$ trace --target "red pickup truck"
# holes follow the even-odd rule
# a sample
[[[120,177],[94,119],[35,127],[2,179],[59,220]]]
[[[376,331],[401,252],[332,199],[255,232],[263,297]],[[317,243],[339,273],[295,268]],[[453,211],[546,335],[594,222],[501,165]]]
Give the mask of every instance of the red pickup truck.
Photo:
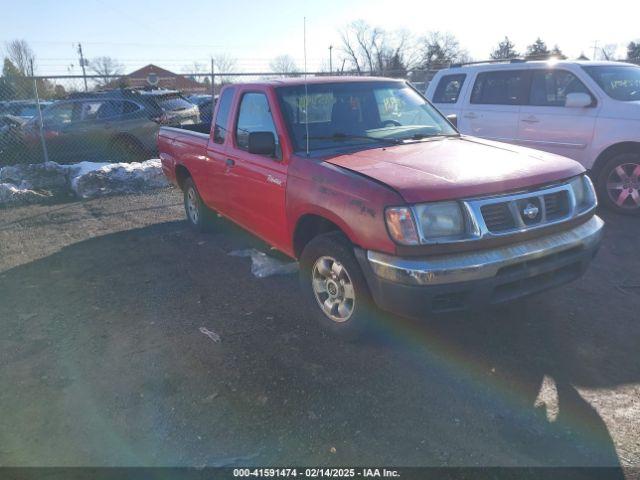
[[[344,336],[353,336],[365,327],[374,307],[411,317],[499,304],[569,282],[582,274],[599,247],[604,222],[594,214],[597,202],[592,184],[580,164],[560,156],[458,134],[456,127],[405,81],[380,78],[324,77],[229,85],[222,89],[209,133],[162,127],[159,134],[159,150],[165,175],[182,189],[188,221],[199,230],[205,226],[213,209],[300,262],[301,287],[313,313],[327,329]]]

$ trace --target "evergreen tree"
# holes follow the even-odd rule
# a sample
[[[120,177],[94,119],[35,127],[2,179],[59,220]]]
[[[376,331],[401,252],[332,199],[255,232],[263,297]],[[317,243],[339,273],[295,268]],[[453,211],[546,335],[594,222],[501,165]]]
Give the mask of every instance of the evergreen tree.
[[[564,60],[568,57],[566,57],[558,46],[557,43],[552,50],[550,54],[550,56],[558,59]]]
[[[24,95],[25,88],[25,79],[20,72],[17,67],[13,64],[9,58],[5,58],[3,66],[2,75],[0,79],[0,99],[5,100],[14,100],[24,98],[29,98]]]
[[[626,61],[633,63],[640,64],[640,41],[636,42],[633,41],[628,44]]]
[[[492,59],[499,60],[517,58],[519,55],[515,48],[515,44],[510,41],[508,37],[505,36],[503,41],[499,42],[498,46],[494,50],[490,55]]]
[[[538,37],[535,42],[527,47],[526,56],[527,59],[545,59],[549,57],[550,53],[545,42]]]

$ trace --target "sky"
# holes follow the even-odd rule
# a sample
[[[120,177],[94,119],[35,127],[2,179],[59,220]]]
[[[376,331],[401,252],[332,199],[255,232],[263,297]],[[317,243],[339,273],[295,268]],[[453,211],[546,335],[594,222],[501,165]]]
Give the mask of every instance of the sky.
[[[195,62],[208,65],[211,55],[225,54],[237,60],[237,69],[243,71],[266,71],[272,58],[284,54],[292,55],[299,67],[303,65],[303,17],[307,25],[307,65],[310,72],[328,63],[329,46],[333,44],[334,66],[341,63],[339,30],[352,21],[360,19],[386,30],[406,29],[418,37],[430,31],[450,32],[457,37],[461,45],[476,60],[486,59],[493,48],[506,34],[521,52],[539,36],[551,47],[557,43],[568,57],[576,57],[583,52],[591,58],[595,41],[599,45],[616,44],[622,56],[629,41],[640,39],[640,0],[622,0],[609,9],[601,5],[555,0],[538,0],[534,2],[463,0],[443,3],[407,0],[271,0],[194,1],[142,0],[0,0],[0,51],[3,55],[6,42],[15,39],[24,39],[32,46],[37,58],[37,75],[79,74],[76,44],[81,41],[85,57],[109,56],[119,60],[127,73],[151,62],[176,72],[186,71]]]

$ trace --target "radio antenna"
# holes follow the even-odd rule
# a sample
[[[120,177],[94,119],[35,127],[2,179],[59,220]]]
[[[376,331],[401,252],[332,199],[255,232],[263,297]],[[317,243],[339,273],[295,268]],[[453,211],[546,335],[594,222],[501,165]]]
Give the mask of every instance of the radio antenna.
[[[306,154],[309,158],[309,133],[308,112],[309,108],[308,99],[307,71],[307,63],[306,40],[306,17],[303,17],[303,38],[304,60],[304,77],[305,99],[305,122],[306,144]]]

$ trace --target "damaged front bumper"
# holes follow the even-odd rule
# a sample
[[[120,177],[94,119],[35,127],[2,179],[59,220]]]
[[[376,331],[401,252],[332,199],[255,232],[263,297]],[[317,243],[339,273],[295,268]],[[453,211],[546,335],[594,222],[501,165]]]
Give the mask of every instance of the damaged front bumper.
[[[374,299],[380,308],[409,316],[421,316],[427,313],[458,310],[501,303],[512,300],[572,281],[583,273],[596,252],[601,242],[604,222],[595,215],[586,222],[573,228],[546,236],[493,249],[420,258],[404,258],[373,251],[356,250],[356,255],[362,267]]]

